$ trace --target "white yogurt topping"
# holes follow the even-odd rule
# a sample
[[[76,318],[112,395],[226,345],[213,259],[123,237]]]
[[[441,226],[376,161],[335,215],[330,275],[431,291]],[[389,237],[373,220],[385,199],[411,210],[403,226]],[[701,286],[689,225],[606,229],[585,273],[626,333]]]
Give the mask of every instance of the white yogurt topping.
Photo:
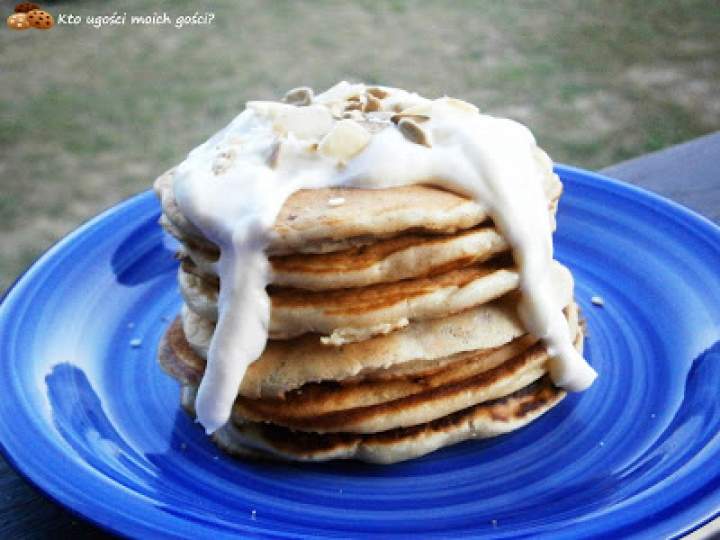
[[[271,269],[264,250],[272,239],[272,226],[286,199],[298,189],[333,187],[383,188],[431,182],[470,197],[487,207],[497,227],[511,245],[520,276],[521,301],[518,312],[527,330],[543,340],[551,356],[549,370],[555,384],[572,391],[584,390],[597,375],[574,348],[568,325],[549,282],[552,256],[551,226],[542,181],[553,165],[537,145],[528,128],[516,122],[481,114],[470,104],[450,98],[430,100],[402,90],[385,87],[370,93],[383,98],[367,97],[367,86],[341,83],[313,99],[310,105],[299,106],[273,102],[249,102],[245,111],[204,144],[193,150],[177,169],[174,190],[181,212],[221,249],[216,269],[220,277],[219,318],[210,346],[205,374],[199,388],[196,404],[197,419],[210,434],[226,423],[247,367],[260,356],[266,344],[271,304],[264,288],[271,282]],[[362,95],[363,103],[374,102],[365,108],[374,112],[344,111],[350,97]],[[390,120],[396,109],[408,115]]]

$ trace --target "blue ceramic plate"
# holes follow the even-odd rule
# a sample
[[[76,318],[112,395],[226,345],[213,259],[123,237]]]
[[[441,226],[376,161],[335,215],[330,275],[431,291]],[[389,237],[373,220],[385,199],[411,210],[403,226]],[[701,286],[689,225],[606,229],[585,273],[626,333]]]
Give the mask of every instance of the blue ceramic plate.
[[[601,375],[589,392],[571,396],[531,426],[493,440],[466,442],[413,461],[391,466],[340,463],[309,465],[242,462],[222,455],[179,408],[178,385],[161,371],[155,360],[156,343],[181,304],[175,281],[174,245],[157,227],[159,207],[151,193],[144,193],[102,214],[56,245],[19,280],[0,306],[0,437],[6,456],[29,479],[56,500],[104,527],[132,536],[327,536],[331,537],[400,535],[456,537],[662,537],[689,532],[720,512],[720,230],[702,218],[653,195],[591,173],[564,167],[558,169],[566,185],[556,237],[557,257],[572,268],[577,282],[577,295],[588,322],[587,357]],[[590,303],[594,294],[604,298],[604,308]]]

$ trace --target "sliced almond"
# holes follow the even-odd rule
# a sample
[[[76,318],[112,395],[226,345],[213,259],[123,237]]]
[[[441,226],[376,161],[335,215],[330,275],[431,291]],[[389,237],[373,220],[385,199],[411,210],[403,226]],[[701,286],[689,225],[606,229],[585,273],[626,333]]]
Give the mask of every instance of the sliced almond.
[[[282,99],[283,102],[289,104],[297,106],[306,106],[311,104],[314,96],[312,88],[307,87],[299,87],[289,90]]]
[[[449,97],[445,97],[440,100],[448,105],[460,111],[466,112],[472,114],[478,114],[479,110],[476,106],[470,103],[456,98]]]
[[[346,111],[343,115],[344,120],[345,119],[349,119],[354,120],[357,122],[363,122],[365,119],[365,117],[361,111],[353,109],[353,110]]]
[[[363,121],[359,122],[369,133],[373,134],[378,133],[383,130],[392,125],[392,123],[388,121],[375,119],[371,118],[368,118]]]
[[[401,111],[401,114],[410,115],[424,115],[429,116],[432,112],[432,102],[429,102],[411,106],[406,108]]]
[[[369,142],[371,137],[370,133],[357,122],[349,119],[345,119],[337,122],[332,129],[321,141],[319,145],[319,152],[325,156],[332,157],[344,163],[356,155],[366,147]]]
[[[536,146],[534,149],[534,155],[536,160],[541,167],[545,171],[552,171],[553,167],[553,163],[551,159],[546,152],[539,147]]]
[[[341,102],[333,102],[327,106],[333,118],[338,119],[342,118],[345,111],[345,104]]]
[[[258,115],[270,118],[275,118],[288,108],[288,104],[272,101],[264,101],[248,101],[246,104],[246,108],[254,110]]]
[[[398,124],[398,128],[405,138],[414,143],[429,147],[431,146],[426,132],[413,120],[406,118],[402,118]]]
[[[286,106],[286,109],[275,116],[273,127],[276,133],[280,135],[290,132],[300,139],[319,139],[329,132],[333,124],[333,119],[330,113],[326,107],[318,105],[313,105],[300,107]]]

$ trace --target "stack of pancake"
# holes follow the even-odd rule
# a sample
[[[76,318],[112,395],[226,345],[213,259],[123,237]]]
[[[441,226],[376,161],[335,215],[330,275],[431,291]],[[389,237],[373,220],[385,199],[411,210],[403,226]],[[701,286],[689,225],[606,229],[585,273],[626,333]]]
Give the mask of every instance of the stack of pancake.
[[[495,436],[520,428],[557,404],[566,394],[552,384],[546,369],[548,355],[542,343],[524,329],[517,315],[519,278],[507,244],[491,222],[486,208],[464,197],[427,184],[378,190],[352,189],[301,190],[290,197],[277,217],[269,253],[272,267],[270,338],[262,355],[250,366],[240,386],[230,421],[212,435],[217,445],[234,454],[308,461],[353,458],[371,462],[391,463],[419,456],[462,440]],[[180,211],[173,194],[173,170],[158,178],[154,187],[163,204],[162,226],[182,243],[178,281],[185,302],[181,313],[165,334],[158,353],[163,368],[180,382],[183,407],[191,414],[217,318],[219,282],[215,268],[220,252]],[[552,280],[579,350],[583,337],[569,271],[555,262]],[[548,166],[544,185],[549,213],[553,216],[563,186]],[[537,160],[548,160],[540,151]]]

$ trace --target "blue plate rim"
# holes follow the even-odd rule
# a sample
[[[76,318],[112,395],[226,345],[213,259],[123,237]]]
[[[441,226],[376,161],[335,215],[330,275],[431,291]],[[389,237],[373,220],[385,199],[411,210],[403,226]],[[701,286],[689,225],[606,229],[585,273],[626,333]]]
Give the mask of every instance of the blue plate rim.
[[[720,240],[720,227],[704,216],[666,197],[618,179],[570,165],[555,163],[554,170],[561,178],[572,177],[573,181],[584,183],[599,182],[603,189],[638,202],[638,198],[664,206],[675,219],[680,218],[710,235],[716,235]],[[20,462],[10,453],[4,441],[0,438],[0,454],[14,471],[44,497],[63,508],[73,516],[90,523],[107,532],[126,537],[136,534],[157,533],[161,531],[147,522],[128,520],[122,513],[113,516],[95,515],[84,509],[72,505],[79,501],[70,497],[63,498],[64,494],[52,485],[44,486],[41,480],[33,477],[30,469],[26,470]],[[143,199],[154,197],[153,190],[150,189],[125,198],[96,215],[83,222],[69,233],[52,244],[34,261],[24,269],[5,291],[0,296],[0,312],[24,282],[30,280],[34,272],[38,270],[58,252],[96,224],[139,202]],[[678,532],[673,538],[679,538],[698,530],[720,516],[720,504],[714,513]]]

